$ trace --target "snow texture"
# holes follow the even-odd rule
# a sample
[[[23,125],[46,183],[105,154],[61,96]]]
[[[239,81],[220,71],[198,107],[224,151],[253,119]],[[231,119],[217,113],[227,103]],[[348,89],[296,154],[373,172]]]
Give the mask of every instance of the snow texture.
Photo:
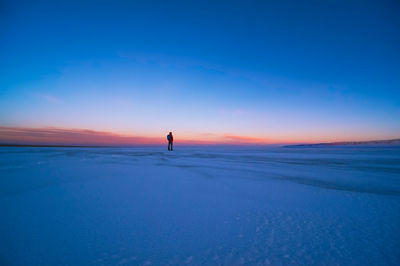
[[[0,265],[227,265],[400,265],[400,149],[384,147],[376,148],[304,148],[300,149],[248,147],[177,147],[174,152],[168,152],[165,147],[121,148],[78,148],[6,147],[0,148]]]

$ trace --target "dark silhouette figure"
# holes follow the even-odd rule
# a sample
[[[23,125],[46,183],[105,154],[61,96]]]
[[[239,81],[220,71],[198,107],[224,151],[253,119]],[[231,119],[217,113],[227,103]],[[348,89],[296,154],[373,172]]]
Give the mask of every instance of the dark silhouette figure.
[[[167,134],[168,146],[168,150],[174,151],[173,150],[173,137],[172,132],[169,132],[168,136]]]

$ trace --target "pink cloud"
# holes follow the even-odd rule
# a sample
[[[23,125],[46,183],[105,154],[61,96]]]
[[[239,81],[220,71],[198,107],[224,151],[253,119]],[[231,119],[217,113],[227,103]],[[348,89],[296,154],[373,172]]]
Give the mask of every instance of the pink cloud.
[[[44,128],[30,128],[8,127],[0,127],[0,143],[27,144],[38,144],[61,145],[138,145],[157,144],[161,144],[163,139],[137,136],[128,136],[107,132],[82,129],[69,129],[48,127]]]
[[[103,131],[99,131],[86,129],[71,129],[51,127],[38,128],[16,127],[0,127],[0,144],[16,144],[39,145],[83,145],[106,146],[118,146],[141,145],[161,145],[166,143],[164,134],[160,134],[160,137],[150,137],[126,135]],[[249,144],[266,144],[270,142],[265,139],[247,136],[238,136],[229,134],[221,135],[207,133],[203,133],[199,137],[181,136],[176,135],[176,142],[180,144],[192,145],[205,144],[234,144],[238,145]]]

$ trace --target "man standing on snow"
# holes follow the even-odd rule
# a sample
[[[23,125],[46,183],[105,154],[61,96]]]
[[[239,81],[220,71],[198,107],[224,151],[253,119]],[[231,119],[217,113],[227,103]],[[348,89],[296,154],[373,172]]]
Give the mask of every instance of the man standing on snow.
[[[169,132],[168,136],[167,134],[168,146],[168,150],[174,151],[173,150],[173,137],[172,132]]]

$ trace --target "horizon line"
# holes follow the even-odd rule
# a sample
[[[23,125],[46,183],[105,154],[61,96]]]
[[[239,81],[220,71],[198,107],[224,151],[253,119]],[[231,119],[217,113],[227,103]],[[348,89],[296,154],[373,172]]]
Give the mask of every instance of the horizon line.
[[[109,131],[101,131],[90,129],[83,129],[56,127],[22,127],[0,126],[0,146],[9,145],[48,146],[56,146],[107,147],[151,146],[165,145],[166,141],[161,137],[147,137],[114,133]],[[310,141],[304,140],[282,140],[249,136],[237,135],[226,133],[221,135],[213,134],[214,138],[205,139],[200,137],[196,138],[189,138],[184,136],[179,139],[175,138],[175,142],[185,146],[192,145],[202,145],[213,146],[217,145],[232,146],[273,146],[284,145],[307,144],[324,144],[339,143],[362,142],[387,141],[399,140],[400,138],[395,138],[363,140]]]

